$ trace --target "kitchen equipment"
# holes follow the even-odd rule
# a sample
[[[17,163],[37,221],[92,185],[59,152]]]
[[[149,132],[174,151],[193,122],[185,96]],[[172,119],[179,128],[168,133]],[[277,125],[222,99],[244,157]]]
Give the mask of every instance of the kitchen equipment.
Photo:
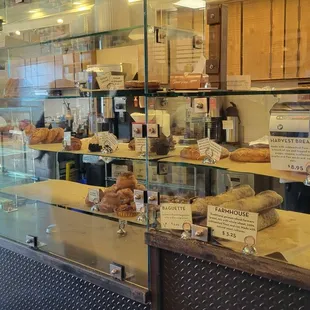
[[[222,104],[219,98],[209,98],[208,103],[208,112],[205,119],[205,136],[211,140],[217,143],[221,143],[223,140],[222,123],[223,117],[223,113]]]
[[[238,110],[236,106],[237,105],[232,102],[230,102],[231,106],[226,109],[226,121],[223,121],[223,129],[226,130],[226,141],[227,143],[238,144],[239,142],[239,127],[240,121],[239,114]]]
[[[278,136],[293,137],[308,138],[310,135],[310,102],[286,102],[282,103],[276,103],[272,108],[270,112],[270,122],[269,127],[271,136]]]

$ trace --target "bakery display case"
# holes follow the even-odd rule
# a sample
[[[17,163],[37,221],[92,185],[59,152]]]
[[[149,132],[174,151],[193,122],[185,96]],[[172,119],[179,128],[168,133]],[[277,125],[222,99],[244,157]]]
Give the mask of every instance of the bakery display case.
[[[104,309],[122,309],[127,302],[129,309],[252,309],[260,307],[268,309],[284,304],[293,309],[306,309],[310,301],[308,222],[309,213],[308,204],[310,178],[309,155],[310,110],[307,41],[309,26],[306,21],[309,4],[305,1],[263,0],[226,1],[180,0],[28,1],[19,4],[11,0],[1,9],[0,90],[1,173],[0,178],[0,247],[28,256],[89,283],[113,296],[113,302]],[[237,299],[236,287],[243,293]]]

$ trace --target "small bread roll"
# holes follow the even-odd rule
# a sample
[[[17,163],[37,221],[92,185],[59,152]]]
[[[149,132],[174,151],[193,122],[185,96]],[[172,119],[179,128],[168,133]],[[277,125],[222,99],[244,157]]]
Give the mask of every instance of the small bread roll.
[[[230,154],[230,159],[234,161],[241,162],[270,162],[270,149],[268,148],[240,148]]]
[[[237,201],[233,201],[227,202],[221,205],[221,206],[225,208],[238,210],[245,211],[260,213],[279,206],[283,201],[283,199],[280,195],[273,191],[269,190],[262,192],[257,195],[253,197],[248,197]]]
[[[117,193],[109,192],[110,193],[106,193],[101,201],[98,205],[100,212],[107,213],[112,213],[117,208],[121,205],[121,201],[119,196]]]
[[[254,196],[255,194],[254,190],[248,185],[243,185],[238,187],[237,187],[230,190],[229,191],[216,196],[211,196],[203,198],[200,198],[196,199],[192,205],[192,211],[200,212],[203,215],[207,216],[208,209],[208,205],[218,206],[222,205],[226,203],[233,202],[240,199]]]

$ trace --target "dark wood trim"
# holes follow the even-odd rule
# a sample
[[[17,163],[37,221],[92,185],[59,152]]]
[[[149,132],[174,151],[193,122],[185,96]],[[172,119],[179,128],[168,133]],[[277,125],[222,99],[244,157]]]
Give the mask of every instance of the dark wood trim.
[[[150,270],[151,292],[152,310],[158,310],[162,309],[161,290],[161,279],[162,281],[161,272],[161,264],[160,253],[160,249],[153,247],[149,247],[150,251]]]
[[[0,247],[11,251],[44,264],[58,269],[71,274],[81,279],[85,280],[112,292],[116,293],[140,303],[145,304],[149,302],[149,290],[131,284],[127,282],[116,281],[107,274],[102,273],[82,265],[76,263],[42,251],[38,249],[31,248],[21,244],[0,237]]]
[[[310,270],[301,268],[282,262],[267,258],[252,256],[248,256],[238,253],[226,248],[205,243],[193,240],[184,240],[170,234],[166,233],[152,231],[146,233],[146,242],[149,246],[174,252],[197,258],[242,271],[269,279],[277,281],[291,285],[308,290],[310,290]]]

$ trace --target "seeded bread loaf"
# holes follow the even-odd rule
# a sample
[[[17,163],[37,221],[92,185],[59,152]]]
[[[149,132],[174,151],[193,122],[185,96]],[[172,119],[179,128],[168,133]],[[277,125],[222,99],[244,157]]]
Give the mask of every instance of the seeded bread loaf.
[[[230,154],[230,159],[234,161],[241,162],[270,162],[270,152],[269,148],[240,148]]]

